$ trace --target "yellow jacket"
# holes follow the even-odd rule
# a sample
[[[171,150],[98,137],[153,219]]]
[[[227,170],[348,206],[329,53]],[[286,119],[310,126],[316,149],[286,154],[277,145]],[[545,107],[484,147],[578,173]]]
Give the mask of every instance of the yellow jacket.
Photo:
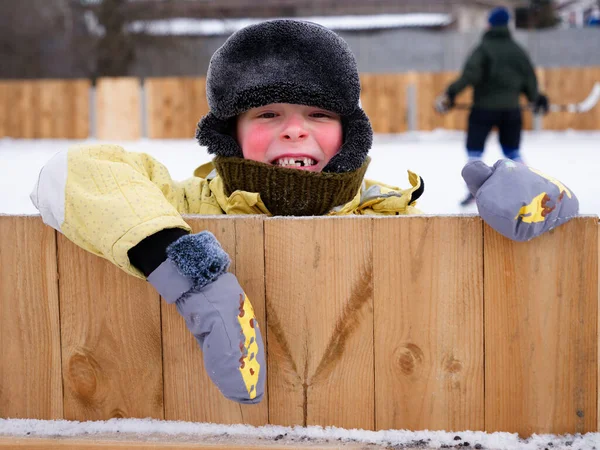
[[[148,154],[128,152],[118,145],[95,144],[76,146],[54,156],[42,169],[31,196],[33,202],[40,212],[45,223],[55,228],[80,247],[109,260],[130,274],[142,278],[143,274],[130,264],[127,252],[145,238],[165,228],[191,229],[180,214],[218,215],[223,214],[270,214],[257,192],[234,191],[230,196],[225,196],[222,180],[213,169],[212,163],[205,164],[196,169],[192,178],[179,182],[172,180],[166,168]],[[357,214],[402,215],[421,213],[415,207],[417,201],[411,201],[411,194],[421,187],[420,177],[408,171],[411,188],[403,190],[366,179],[352,201],[332,209],[328,216]]]

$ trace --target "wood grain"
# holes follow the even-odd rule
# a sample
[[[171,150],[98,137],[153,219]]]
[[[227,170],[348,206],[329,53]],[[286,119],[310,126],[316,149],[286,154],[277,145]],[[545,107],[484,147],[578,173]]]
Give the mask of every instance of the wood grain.
[[[267,293],[267,310],[269,374],[269,411],[271,423],[286,425],[331,425],[350,428],[374,429],[374,415],[372,276],[372,231],[370,218],[296,219],[270,219],[265,222],[265,265]]]
[[[163,385],[159,297],[150,284],[127,274],[112,264],[74,245],[63,236],[59,234],[58,248],[60,287],[61,325],[64,383],[64,416],[70,420],[107,420],[111,418],[130,417],[163,419]]]
[[[371,121],[372,126],[375,133],[400,133],[408,130],[408,115],[407,92],[408,85],[415,82],[417,73],[389,73],[387,74],[361,74],[361,105]]]
[[[597,430],[597,394],[598,348],[597,338],[598,300],[598,226],[596,217],[580,217],[526,243],[512,242],[485,226],[485,329],[486,414],[485,431],[504,431],[517,432],[523,436],[546,433],[583,433]]]
[[[58,290],[55,231],[41,222],[38,217],[0,216],[0,349],[0,418],[13,418],[58,419],[63,418]]]
[[[206,81],[204,77],[193,78],[181,77],[168,77],[166,78],[147,78],[145,83],[146,89],[149,129],[149,137],[161,139],[172,138],[190,138],[194,136],[196,126],[200,118],[209,112],[206,96]]]
[[[416,218],[379,218],[374,220],[374,279],[376,410],[376,429],[481,430],[484,424],[483,341],[483,327],[482,226],[479,218],[441,217]]]
[[[10,83],[5,81],[0,81],[0,137],[5,137],[10,136],[10,129],[8,121],[9,97]]]
[[[4,82],[0,83],[0,96],[2,103],[0,110],[0,136],[10,136],[15,138],[38,139],[42,138],[83,139],[89,137],[89,94],[90,80],[32,80]]]
[[[119,78],[102,78],[97,81],[95,113],[96,121],[96,138],[103,140],[134,140],[141,138],[141,106],[140,79],[131,77],[123,77]]]

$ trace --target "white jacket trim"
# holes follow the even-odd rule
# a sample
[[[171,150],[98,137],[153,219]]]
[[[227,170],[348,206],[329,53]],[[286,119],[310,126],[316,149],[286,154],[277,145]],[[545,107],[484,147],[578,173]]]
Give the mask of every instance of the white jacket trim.
[[[60,232],[65,216],[65,191],[68,169],[68,149],[58,153],[51,158],[42,168],[38,177],[38,181],[29,197],[40,213],[44,222]]]

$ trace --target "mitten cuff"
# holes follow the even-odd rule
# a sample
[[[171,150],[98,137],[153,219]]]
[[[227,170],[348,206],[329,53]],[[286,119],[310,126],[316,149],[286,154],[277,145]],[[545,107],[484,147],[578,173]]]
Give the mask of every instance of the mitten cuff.
[[[230,264],[230,259],[213,234],[207,231],[196,234],[193,234],[181,237],[167,247],[167,255],[168,259],[172,260],[181,275],[188,279],[192,282],[192,289],[198,290],[215,280],[221,275],[226,272]]]

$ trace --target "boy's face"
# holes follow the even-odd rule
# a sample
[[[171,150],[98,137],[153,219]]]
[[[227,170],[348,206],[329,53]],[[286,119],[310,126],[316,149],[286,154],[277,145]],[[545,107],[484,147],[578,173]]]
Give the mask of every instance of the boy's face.
[[[245,159],[252,160],[284,167],[317,172],[321,171],[339,150],[342,144],[342,130],[341,119],[337,114],[320,108],[302,105],[278,103],[251,109],[240,115],[237,122],[237,138]]]

